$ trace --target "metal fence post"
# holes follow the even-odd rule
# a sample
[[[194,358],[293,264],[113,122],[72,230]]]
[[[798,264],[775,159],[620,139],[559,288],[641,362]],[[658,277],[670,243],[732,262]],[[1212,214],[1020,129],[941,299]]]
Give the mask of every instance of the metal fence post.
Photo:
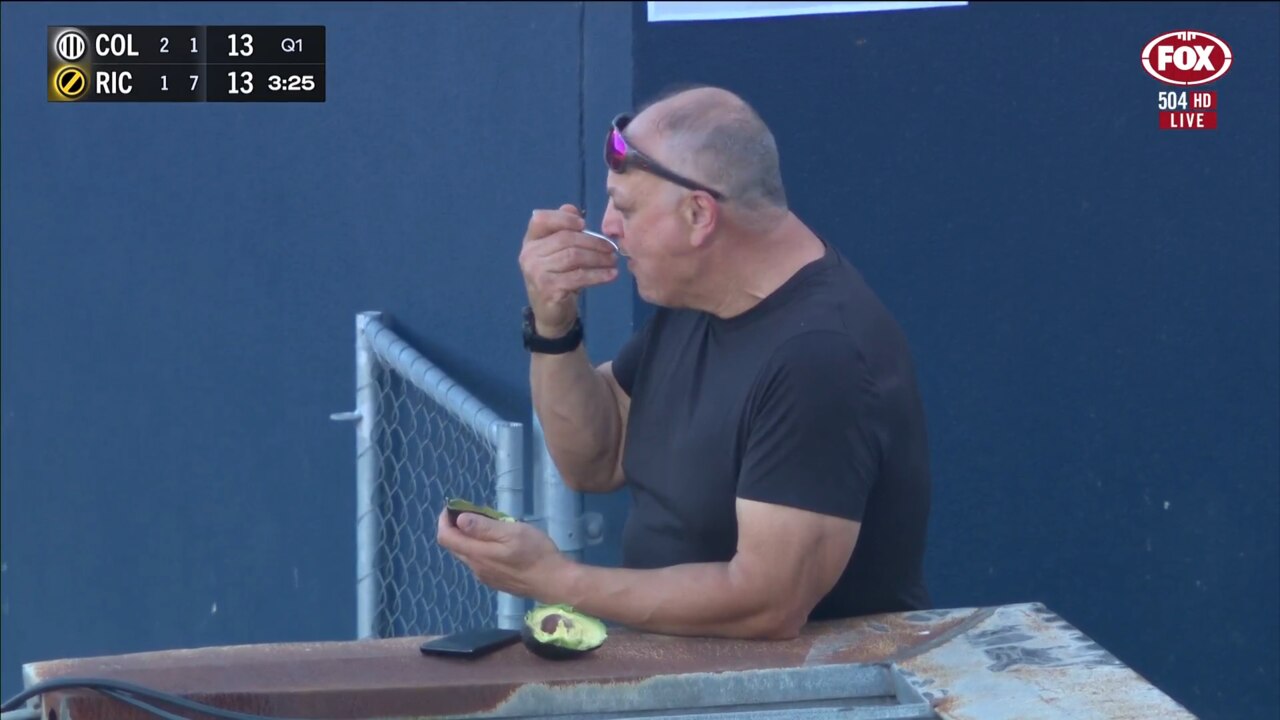
[[[495,455],[496,509],[517,518],[525,517],[524,504],[523,428],[520,423],[505,423],[495,426]],[[497,623],[500,628],[515,629],[521,627],[525,610],[525,602],[523,598],[503,592],[496,594]]]
[[[369,321],[381,319],[381,312],[365,312],[356,317],[357,348],[356,357],[357,515],[356,519],[357,541],[356,591],[357,595],[357,638],[376,637],[375,619],[378,612],[382,580],[378,571],[377,558],[380,541],[380,519],[374,495],[379,489],[381,460],[373,438],[378,419],[379,390],[376,385],[374,353],[366,331]]]
[[[597,513],[584,514],[581,494],[569,489],[565,484],[548,450],[542,427],[535,411],[532,418],[534,447],[534,516],[545,524],[546,532],[564,554],[581,562],[583,547],[601,542],[603,534],[602,517]]]
[[[356,318],[356,410],[331,414],[331,419],[357,422],[357,637],[364,638],[446,633],[483,623],[514,629],[522,624],[526,599],[486,588],[435,542],[437,516],[446,498],[459,497],[490,505],[518,519],[525,519],[524,426],[501,418],[388,327],[381,312],[363,312]]]

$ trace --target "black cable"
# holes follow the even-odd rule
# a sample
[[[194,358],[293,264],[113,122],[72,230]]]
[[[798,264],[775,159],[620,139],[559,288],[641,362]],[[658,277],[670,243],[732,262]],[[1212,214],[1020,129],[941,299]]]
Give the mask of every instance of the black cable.
[[[139,696],[226,720],[292,720],[285,718],[245,714],[200,703],[177,695],[155,690],[124,681],[96,678],[58,678],[33,685],[0,705],[0,712],[8,712],[19,708],[29,699],[52,691],[72,689],[87,689],[96,690],[118,701],[125,702],[169,720],[188,720],[149,705],[131,696]]]
[[[99,689],[98,691],[121,702],[123,702],[155,715],[165,720],[190,720],[190,719],[164,710],[137,699],[127,693],[106,689]]]

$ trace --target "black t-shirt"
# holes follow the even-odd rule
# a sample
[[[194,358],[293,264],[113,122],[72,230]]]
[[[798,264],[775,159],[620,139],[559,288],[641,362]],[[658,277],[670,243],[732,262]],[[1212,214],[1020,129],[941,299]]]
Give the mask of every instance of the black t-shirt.
[[[930,500],[930,479],[924,413],[909,349],[902,330],[859,273],[838,251],[828,245],[824,257],[803,267],[781,287],[742,315],[725,320],[703,312],[660,308],[620,352],[612,367],[618,384],[631,397],[623,468],[633,503],[623,534],[623,566],[653,568],[689,563],[729,561],[735,553],[737,538],[735,498],[785,505],[862,522],[853,556],[837,584],[812,612],[811,620],[926,608],[929,604],[922,568]]]

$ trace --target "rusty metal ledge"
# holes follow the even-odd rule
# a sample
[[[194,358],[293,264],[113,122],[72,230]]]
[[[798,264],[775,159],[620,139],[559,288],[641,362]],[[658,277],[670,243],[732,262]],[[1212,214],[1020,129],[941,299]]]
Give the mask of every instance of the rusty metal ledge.
[[[607,717],[619,711],[662,717],[691,714],[746,717],[745,711],[775,709],[784,717],[800,717],[800,709],[858,705],[868,711],[846,717],[973,719],[1093,717],[1120,718],[1190,718],[1190,714],[1059,617],[1037,603],[986,608],[906,613],[810,624],[796,640],[768,642],[660,636],[614,629],[604,647],[579,659],[559,662],[540,659],[518,644],[473,661],[423,656],[418,650],[422,637],[358,641],[217,647],[30,663],[23,668],[27,685],[56,678],[87,677],[122,680],[237,711],[269,716],[342,720],[443,717]],[[58,692],[44,697],[43,712],[58,711],[58,720],[153,720],[148,716],[94,692]]]

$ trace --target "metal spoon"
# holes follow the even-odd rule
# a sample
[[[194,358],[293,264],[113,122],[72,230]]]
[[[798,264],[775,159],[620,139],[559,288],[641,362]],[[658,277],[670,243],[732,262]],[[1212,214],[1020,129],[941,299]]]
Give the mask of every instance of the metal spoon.
[[[622,251],[617,243],[606,235],[585,229],[581,231],[584,234],[604,240],[610,244],[618,255],[622,257],[630,257]]]

